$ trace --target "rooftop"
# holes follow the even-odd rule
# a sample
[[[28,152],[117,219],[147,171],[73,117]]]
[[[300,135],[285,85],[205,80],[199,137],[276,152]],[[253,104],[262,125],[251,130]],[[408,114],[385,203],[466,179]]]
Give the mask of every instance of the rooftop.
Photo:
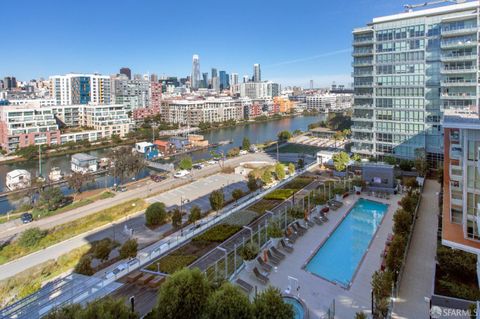
[[[480,124],[480,117],[479,113],[474,110],[456,110],[448,109],[444,111],[443,123],[443,127],[450,128],[463,128],[478,129]]]
[[[84,153],[79,153],[72,155],[72,159],[75,159],[79,161],[85,161],[96,160],[97,158],[91,155]]]

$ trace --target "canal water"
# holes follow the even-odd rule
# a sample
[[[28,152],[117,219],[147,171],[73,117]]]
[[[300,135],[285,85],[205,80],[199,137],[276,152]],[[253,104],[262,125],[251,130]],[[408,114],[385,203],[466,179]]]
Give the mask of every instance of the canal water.
[[[325,115],[321,114],[317,116],[300,116],[272,121],[252,123],[245,125],[219,129],[210,131],[203,134],[206,139],[212,144],[218,143],[224,141],[231,140],[232,144],[221,145],[211,149],[194,152],[190,154],[194,160],[210,158],[212,150],[218,153],[226,154],[228,150],[234,147],[241,147],[244,136],[248,138],[252,144],[263,143],[267,141],[273,141],[277,139],[277,134],[282,131],[307,130],[308,125],[325,119]],[[10,171],[16,169],[24,169],[30,172],[34,176],[38,176],[39,166],[38,160],[34,160],[8,164],[0,164],[0,191],[4,191],[6,174]],[[70,164],[71,154],[58,157],[54,157],[42,160],[42,175],[46,177],[53,167],[59,167],[63,173],[70,173]],[[110,176],[103,176],[96,179],[94,183],[87,185],[84,189],[92,189],[112,186],[116,181]],[[0,198],[0,214],[4,214],[18,206],[20,202],[12,202],[5,198]],[[85,152],[98,158],[106,157],[110,150],[108,149],[101,149],[88,152]],[[142,178],[150,174],[150,169],[143,169],[134,179]],[[72,193],[67,187],[62,187],[62,191],[66,194]],[[175,161],[179,159],[170,159],[170,161]]]

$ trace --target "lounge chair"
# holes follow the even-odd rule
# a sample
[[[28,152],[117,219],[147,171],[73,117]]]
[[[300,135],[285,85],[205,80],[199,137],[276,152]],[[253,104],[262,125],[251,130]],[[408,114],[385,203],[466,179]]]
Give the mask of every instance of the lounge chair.
[[[284,259],[286,256],[276,248],[275,247],[271,247],[270,249],[273,255],[277,256],[278,257],[280,258],[278,259]]]
[[[259,255],[256,260],[263,269],[264,270],[268,272],[270,272],[271,271],[273,267],[265,262]]]
[[[342,207],[343,205],[344,204],[340,201],[338,201],[334,199],[330,200],[332,201],[332,203],[339,207]]]
[[[256,266],[253,270],[253,272],[255,276],[258,280],[264,284],[267,284],[269,280],[269,279],[265,274],[260,272]]]
[[[298,235],[296,234],[295,233],[293,229],[289,228],[290,232],[291,233],[286,232],[286,236],[289,241],[293,243],[298,239]]]
[[[303,229],[299,228],[294,224],[291,225],[292,229],[299,235],[302,236],[307,232]]]
[[[335,211],[339,208],[335,205],[329,202],[328,204],[327,202],[327,206],[331,209]]]
[[[299,223],[297,220],[294,224],[295,225],[300,229],[304,230],[305,232],[309,229]]]
[[[311,228],[316,225],[311,221],[309,220],[305,220],[306,225],[310,228]]]
[[[293,245],[289,244],[290,243],[284,242],[286,241],[282,239],[280,242],[282,248],[286,251],[290,253],[293,252]]]
[[[324,223],[320,217],[318,216],[313,216],[313,219],[315,222],[316,223],[319,225],[322,225]]]
[[[268,260],[274,264],[277,265],[280,263],[280,258],[276,256],[273,255],[270,250],[267,250],[267,252]]]
[[[250,294],[252,292],[253,288],[253,286],[243,280],[239,278],[240,279],[237,279],[235,283],[243,290],[248,294]]]

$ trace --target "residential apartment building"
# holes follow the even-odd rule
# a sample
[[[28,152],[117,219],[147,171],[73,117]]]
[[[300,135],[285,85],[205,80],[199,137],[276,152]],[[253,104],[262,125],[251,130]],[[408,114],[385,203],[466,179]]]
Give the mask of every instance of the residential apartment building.
[[[163,121],[171,123],[177,123],[183,125],[197,126],[201,122],[209,123],[216,122],[223,122],[229,120],[239,120],[243,119],[243,106],[239,100],[224,98],[226,99],[187,100],[166,100],[162,102],[160,114]]]
[[[444,154],[444,191],[442,233],[442,243],[453,248],[467,251],[480,255],[480,122],[479,113],[475,111],[446,110],[443,119],[445,153]]]
[[[151,95],[150,90],[150,80],[138,79],[130,80],[124,75],[119,75],[111,78],[111,84],[112,98],[116,104],[121,104],[125,106],[129,111],[134,110],[138,108],[145,108],[150,106],[150,99]],[[162,87],[160,83],[155,83],[159,85],[161,90],[161,86]],[[157,90],[155,94],[158,94]]]
[[[352,151],[365,156],[393,156],[400,158],[413,159],[418,149],[424,149],[430,162],[440,162],[443,157],[443,143],[441,121],[444,110],[452,108],[463,109],[478,105],[478,0],[464,3],[448,5],[375,18],[368,26],[353,30],[353,53],[354,105],[352,133],[353,146]]]
[[[245,82],[237,84],[233,90],[233,92],[238,93],[242,97],[247,97],[252,99],[265,98],[267,97],[270,98],[280,95],[281,88],[279,84],[272,82],[269,81],[265,82]]]
[[[12,152],[19,148],[33,145],[48,144],[63,144],[70,141],[79,141],[85,139],[92,141],[110,137],[114,134],[124,137],[129,131],[132,125],[125,108],[121,105],[88,105],[42,106],[34,103],[25,105],[10,105],[0,108],[0,147],[7,152]],[[76,127],[80,130],[61,132],[69,127]]]
[[[88,103],[97,104],[108,104],[111,102],[110,81],[110,77],[96,74],[69,74],[62,76],[58,75],[50,77],[50,97],[56,100],[56,105],[88,104]]]
[[[328,94],[315,94],[306,96],[306,104],[308,109],[318,110],[316,111],[324,112],[347,109],[352,107],[353,101],[353,94],[332,94],[326,93]]]

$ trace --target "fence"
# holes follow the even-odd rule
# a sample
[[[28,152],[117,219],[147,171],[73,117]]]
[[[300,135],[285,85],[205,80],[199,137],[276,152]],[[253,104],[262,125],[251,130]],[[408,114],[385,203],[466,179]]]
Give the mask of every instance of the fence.
[[[313,163],[302,170],[298,171],[297,173],[265,191],[260,190],[253,194],[249,197],[239,201],[238,205],[232,204],[222,209],[218,215],[203,220],[203,224],[199,228],[191,227],[190,229],[179,231],[146,248],[137,254],[137,258],[127,261],[123,261],[116,265],[111,271],[107,271],[103,276],[81,277],[69,275],[58,279],[55,285],[48,284],[40,290],[33,294],[16,302],[0,311],[0,318],[24,318],[41,317],[53,309],[74,303],[83,303],[94,299],[103,297],[116,288],[111,286],[117,279],[152,262],[161,256],[182,245],[194,237],[208,229],[230,215],[249,206],[274,190],[286,184],[317,164]]]

